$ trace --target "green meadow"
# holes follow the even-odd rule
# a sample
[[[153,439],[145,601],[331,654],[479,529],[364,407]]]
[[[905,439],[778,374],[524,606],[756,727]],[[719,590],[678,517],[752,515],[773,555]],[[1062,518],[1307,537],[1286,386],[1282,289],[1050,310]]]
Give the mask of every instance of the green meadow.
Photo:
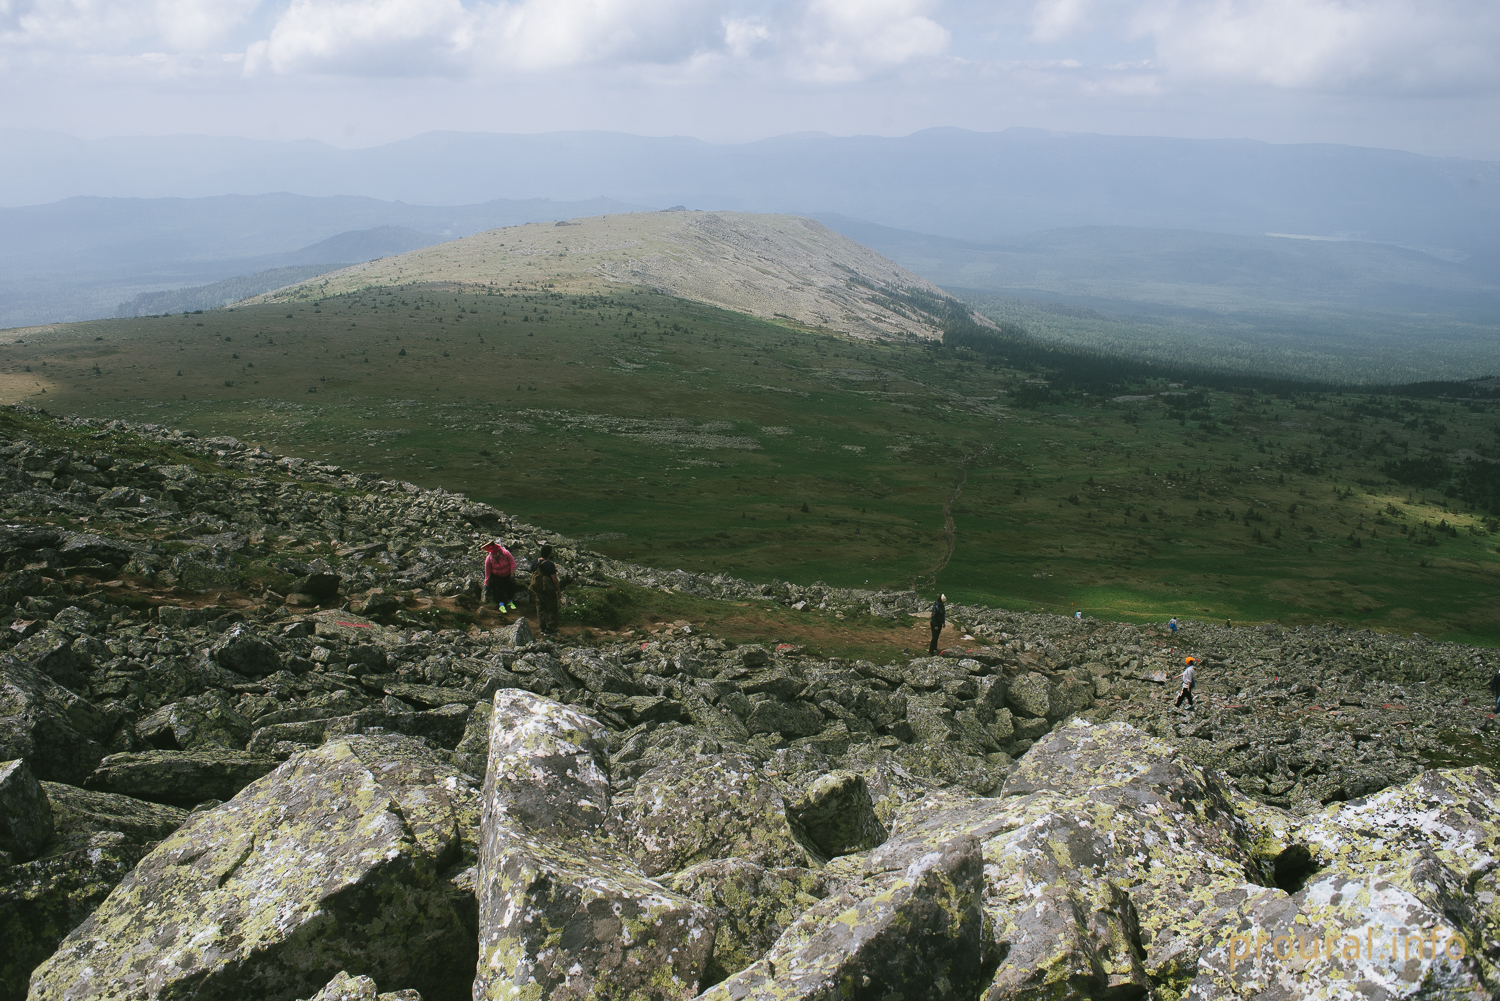
[[[1500,455],[1500,414],[1493,403],[1409,392],[1266,384],[1257,388],[1121,369],[1109,389],[1064,380],[1047,364],[930,343],[867,342],[752,318],[626,286],[603,297],[540,287],[502,294],[429,287],[386,288],[296,305],[268,305],[11,332],[0,346],[0,397],[58,412],[130,419],[237,437],[298,455],[469,494],[611,555],[655,566],[845,586],[941,589],[957,600],[1132,620],[1332,621],[1486,643],[1500,641],[1500,557],[1487,482],[1462,473]]]

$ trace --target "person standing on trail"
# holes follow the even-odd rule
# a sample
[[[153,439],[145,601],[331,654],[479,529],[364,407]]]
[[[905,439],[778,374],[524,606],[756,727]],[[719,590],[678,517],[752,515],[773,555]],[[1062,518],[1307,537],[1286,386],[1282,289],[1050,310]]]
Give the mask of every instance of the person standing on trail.
[[[532,564],[530,588],[537,600],[539,629],[544,634],[554,633],[559,626],[561,585],[556,564],[552,560],[553,548],[549,543],[540,547],[539,558]]]
[[[1185,660],[1185,666],[1182,675],[1182,685],[1181,690],[1173,706],[1180,707],[1185,699],[1189,707],[1196,709],[1193,697],[1193,689],[1195,685],[1195,670],[1197,662],[1196,657],[1188,656]]]
[[[517,609],[514,602],[515,586],[514,576],[515,561],[513,556],[498,538],[483,547],[487,554],[484,563],[484,599],[488,601],[493,600],[497,605],[497,611],[503,614]]]
[[[1494,713],[1500,714],[1500,667],[1497,667],[1489,682],[1489,690],[1495,697],[1495,704]]]
[[[946,595],[942,593],[931,607],[930,618],[931,639],[929,647],[929,654],[935,656],[938,652],[938,645],[940,636],[946,624],[946,609],[945,605]]]
[[[1178,631],[1179,625],[1175,617],[1172,617],[1167,624],[1170,632],[1174,634]]]

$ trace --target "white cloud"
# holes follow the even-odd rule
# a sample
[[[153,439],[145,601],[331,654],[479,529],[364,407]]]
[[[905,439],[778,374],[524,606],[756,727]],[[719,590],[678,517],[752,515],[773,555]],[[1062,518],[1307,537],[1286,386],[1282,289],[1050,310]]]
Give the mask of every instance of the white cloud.
[[[204,49],[228,41],[259,5],[261,0],[0,0],[0,51],[55,50],[113,54],[131,46],[146,45],[154,49],[178,52]]]
[[[1148,40],[1156,47],[1154,63],[1168,85],[1212,84],[1330,92],[1372,92],[1415,94],[1500,87],[1500,7],[1491,0],[1037,0],[1032,9],[1032,38],[1039,43],[1054,43],[1100,33],[1127,40]]]
[[[459,0],[294,0],[275,24],[268,38],[250,45],[245,65],[247,75],[259,72],[397,76],[439,75],[461,69],[473,44],[473,22]]]
[[[834,83],[852,81],[917,60],[939,56],[946,50],[950,39],[948,30],[928,15],[936,5],[922,0],[811,0],[793,23],[784,30],[782,37],[791,43],[781,53],[801,76]]]
[[[945,51],[949,32],[930,16],[937,0],[797,0],[748,6],[741,0],[519,0],[463,5],[457,0],[292,0],[265,38],[250,45],[246,73],[310,73],[362,76],[474,75],[606,67],[675,67],[690,76],[746,65],[799,79],[847,83]]]

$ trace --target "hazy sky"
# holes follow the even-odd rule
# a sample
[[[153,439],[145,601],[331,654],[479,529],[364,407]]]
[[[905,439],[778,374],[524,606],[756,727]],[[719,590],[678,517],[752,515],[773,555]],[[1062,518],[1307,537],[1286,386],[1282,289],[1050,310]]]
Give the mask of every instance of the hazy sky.
[[[987,131],[1019,126],[1111,133],[1337,142],[1500,159],[1500,0],[591,0],[0,0],[0,126],[39,127],[85,136],[190,132],[286,139],[317,138],[345,146],[371,145],[433,129],[510,132],[593,129],[735,141],[800,131],[899,135],[942,124]]]

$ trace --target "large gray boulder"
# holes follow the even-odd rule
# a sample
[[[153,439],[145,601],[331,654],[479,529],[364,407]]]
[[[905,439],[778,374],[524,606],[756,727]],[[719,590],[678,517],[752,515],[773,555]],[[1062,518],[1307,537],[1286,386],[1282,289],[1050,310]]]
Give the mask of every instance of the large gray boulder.
[[[32,976],[32,1001],[102,998],[291,999],[313,995],[340,969],[361,969],[384,985],[414,988],[431,1000],[467,998],[474,960],[472,901],[442,875],[465,857],[464,832],[474,830],[474,792],[457,773],[409,739],[364,737],[340,740],[295,757],[218,808],[198,813],[155,848]]]
[[[352,976],[345,971],[341,971],[308,1001],[422,1001],[420,993],[414,990],[405,990],[393,992],[380,993],[374,980],[367,976]]]
[[[183,810],[112,794],[86,791],[67,785],[43,781],[41,787],[51,810],[53,834],[35,860],[0,868],[0,942],[0,1001],[22,1001],[32,970],[54,952],[64,936],[83,921],[153,845],[179,827],[187,816]]]
[[[973,836],[960,836],[934,845],[924,841],[889,852],[882,861],[865,867],[859,878],[810,907],[794,920],[764,957],[703,994],[704,1001],[833,1001],[899,998],[917,1001],[972,997],[983,982],[984,967],[990,959],[982,907],[984,883],[980,843]]]
[[[234,709],[228,699],[218,692],[210,692],[168,704],[138,721],[135,727],[136,735],[157,749],[186,751],[213,748],[243,749],[250,732],[250,723]]]
[[[1500,840],[1500,774],[1488,767],[1428,771],[1409,782],[1364,799],[1333,805],[1307,819],[1244,800],[1239,804],[1265,854],[1282,859],[1300,853],[1306,878],[1302,885],[1249,893],[1240,900],[1225,900],[1203,916],[1221,931],[1203,950],[1186,996],[1197,1001],[1217,997],[1288,994],[1333,997],[1348,984],[1359,984],[1365,997],[1492,998],[1496,972],[1493,944],[1500,936],[1500,916],[1494,896],[1495,846]],[[1256,935],[1266,940],[1257,951]]]
[[[713,951],[715,927],[710,909],[646,878],[632,860],[608,845],[606,820],[610,805],[606,732],[600,724],[568,707],[516,688],[495,693],[484,794],[483,839],[479,863],[480,953],[473,993],[474,999],[629,997],[638,1001],[675,999],[696,992]]]
[[[754,704],[744,723],[750,734],[777,734],[789,738],[812,736],[820,732],[824,725],[823,715],[817,707],[803,701],[781,702],[769,698]]]
[[[819,778],[790,805],[788,812],[800,829],[824,857],[832,858],[874,848],[886,840],[888,832],[877,816],[867,783],[863,776],[850,771],[837,771]]]
[[[102,742],[110,737],[110,721],[88,702],[35,669],[8,658],[0,658],[0,760],[25,759],[32,771],[39,779],[81,784],[105,754]]]
[[[817,868],[826,858],[799,832],[789,814],[781,785],[767,774],[759,761],[747,754],[683,755],[653,767],[638,778],[632,791],[614,803],[614,823],[622,846],[649,877],[672,872],[712,859],[739,858],[767,867],[796,866]]]
[[[1014,679],[1010,684],[1007,694],[1007,704],[1016,715],[1041,718],[1048,716],[1050,711],[1049,684],[1045,676],[1035,672],[1027,672]]]
[[[811,906],[828,895],[832,882],[825,872],[801,867],[767,868],[740,858],[713,859],[690,867],[664,879],[674,891],[704,904],[714,910],[716,925],[713,954],[705,979],[714,984],[745,968],[766,954],[792,922]]]
[[[87,788],[127,795],[139,799],[187,807],[209,800],[228,800],[253,781],[272,771],[280,763],[272,756],[220,748],[192,751],[158,751],[124,752],[105,757],[85,784]]]
[[[281,655],[275,646],[244,624],[236,624],[224,633],[210,650],[214,659],[220,667],[250,677],[259,677],[271,674],[281,669]]]
[[[16,860],[25,861],[37,856],[53,835],[54,825],[51,807],[43,788],[23,760],[0,761],[0,851],[10,854]]]
[[[69,689],[86,691],[88,675],[95,663],[91,651],[103,646],[96,640],[87,636],[75,636],[63,628],[52,626],[25,639],[8,653],[8,657],[46,675],[59,684]]]

